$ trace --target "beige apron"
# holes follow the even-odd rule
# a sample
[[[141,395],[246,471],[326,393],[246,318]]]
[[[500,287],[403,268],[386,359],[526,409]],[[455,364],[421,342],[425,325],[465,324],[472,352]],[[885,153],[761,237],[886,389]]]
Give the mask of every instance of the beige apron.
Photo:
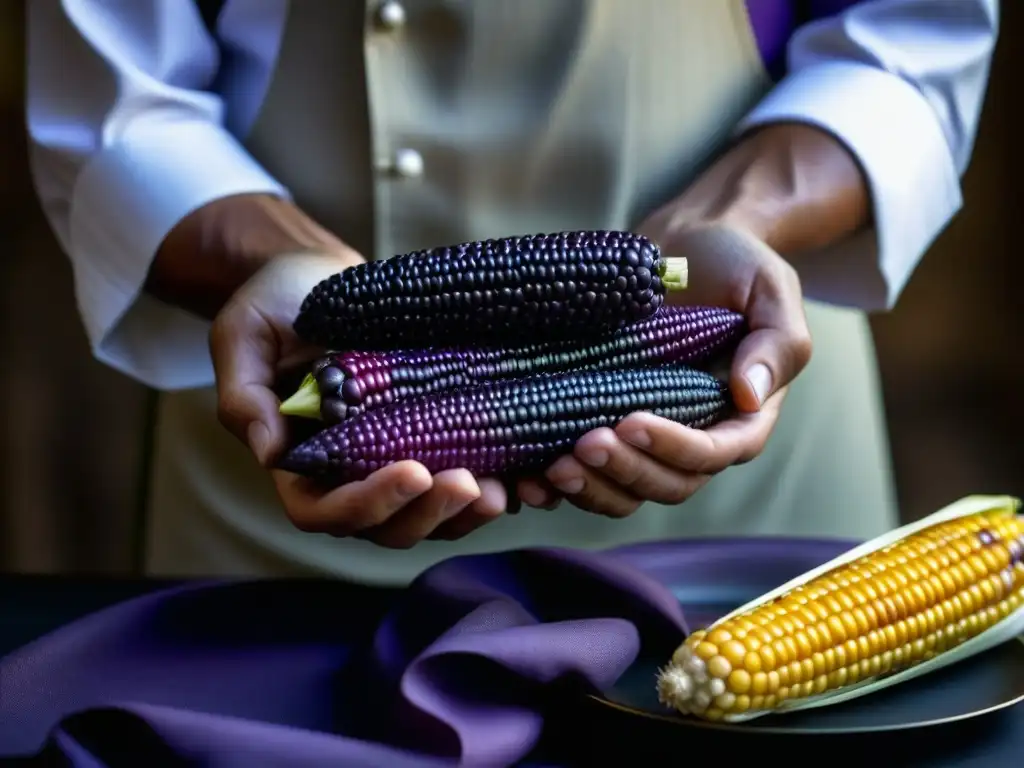
[[[333,0],[292,2],[277,68],[266,101],[246,145],[293,192],[299,204],[363,253],[380,258],[426,246],[511,234],[579,228],[628,228],[686,186],[726,139],[730,130],[770,85],[761,63],[743,0],[515,0],[409,0],[381,23],[374,5]],[[648,504],[627,520],[609,520],[565,505],[554,511],[524,509],[521,515],[504,517],[460,542],[426,542],[406,552],[296,531],[283,514],[268,477],[216,421],[214,392],[206,390],[163,395],[159,415],[148,546],[148,569],[157,574],[282,576],[323,573],[369,582],[402,584],[435,562],[453,555],[537,545],[596,548],[647,540],[700,535],[772,534],[872,536],[895,523],[895,508],[871,337],[863,314],[811,304],[807,311],[817,347],[813,361],[793,387],[776,430],[761,458],[719,475],[693,499],[677,507]]]

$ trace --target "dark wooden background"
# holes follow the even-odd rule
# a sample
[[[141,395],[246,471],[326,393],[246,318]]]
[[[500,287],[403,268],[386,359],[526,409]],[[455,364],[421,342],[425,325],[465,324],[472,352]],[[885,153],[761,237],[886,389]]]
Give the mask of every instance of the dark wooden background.
[[[144,418],[149,397],[145,389],[91,359],[76,311],[69,268],[41,216],[27,171],[23,115],[23,1],[3,0],[0,7],[0,355],[0,570],[124,573],[135,568]],[[1022,219],[1013,191],[1021,159],[1011,152],[1009,108],[1020,84],[1011,73],[1020,69],[1021,45],[1008,45],[1014,31],[1021,29],[1022,2],[1003,2],[1003,30],[974,160],[966,180],[966,207],[925,259],[894,312],[874,319],[903,514],[910,520],[966,494],[984,492],[1024,494],[1021,441],[1024,412],[1019,406],[1024,386],[1021,323],[1024,317],[1015,289],[1024,279],[1024,268],[1010,230]]]

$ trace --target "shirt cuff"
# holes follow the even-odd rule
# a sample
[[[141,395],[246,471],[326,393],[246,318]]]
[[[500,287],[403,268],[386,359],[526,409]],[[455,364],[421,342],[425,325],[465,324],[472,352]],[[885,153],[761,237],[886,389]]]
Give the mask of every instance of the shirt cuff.
[[[227,131],[215,124],[197,121],[137,125],[95,156],[83,170],[74,189],[69,210],[69,249],[74,269],[78,305],[95,356],[104,363],[152,387],[167,390],[209,386],[215,381],[208,349],[209,323],[187,312],[165,304],[141,293],[153,258],[168,232],[189,213],[216,199],[243,193],[264,193],[289,197],[283,186],[270,176]]]
[[[865,64],[835,61],[817,63],[791,73],[739,124],[740,132],[768,123],[795,121],[814,125],[836,136],[857,158],[869,183],[874,213],[874,229],[833,246],[792,258],[808,299],[871,311],[891,310],[925,252],[963,204],[956,164],[931,105],[917,89],[896,75]]]

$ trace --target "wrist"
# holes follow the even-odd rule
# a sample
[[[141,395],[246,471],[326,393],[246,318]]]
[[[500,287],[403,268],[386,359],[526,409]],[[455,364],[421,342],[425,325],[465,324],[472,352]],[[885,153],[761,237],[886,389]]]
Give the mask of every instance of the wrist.
[[[839,141],[815,127],[796,123],[766,125],[748,134],[713,164],[676,202],[679,220],[704,225],[718,225],[742,230],[760,239],[780,254],[793,254],[821,247],[843,239],[870,224],[870,194],[868,184],[855,159]]]
[[[179,222],[165,238],[154,258],[144,289],[154,297],[211,320],[235,291],[273,258],[290,253],[322,254],[358,263],[361,259],[357,253],[315,222],[290,201],[265,194],[233,196],[216,200],[194,211]]]

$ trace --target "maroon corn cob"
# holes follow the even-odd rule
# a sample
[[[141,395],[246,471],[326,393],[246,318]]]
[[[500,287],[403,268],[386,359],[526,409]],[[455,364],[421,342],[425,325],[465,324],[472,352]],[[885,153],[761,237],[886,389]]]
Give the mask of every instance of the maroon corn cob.
[[[314,416],[318,409],[320,418],[330,424],[403,398],[471,384],[538,373],[553,373],[579,369],[604,370],[644,367],[669,362],[696,365],[725,350],[742,335],[744,321],[743,315],[716,307],[663,307],[657,315],[595,338],[549,341],[513,347],[450,347],[437,349],[334,353],[315,362],[312,376],[302,386],[311,392],[282,407],[283,412]],[[304,413],[295,408],[298,402],[309,406]]]
[[[280,468],[336,486],[364,478],[380,468],[406,459],[420,462],[432,473],[463,467],[478,477],[509,477],[542,470],[557,458],[571,452],[576,441],[587,432],[602,426],[613,426],[632,412],[645,411],[694,428],[707,427],[723,417],[729,404],[726,386],[710,374],[677,364],[638,369],[540,374],[420,395],[370,410],[332,426],[291,450],[280,462]]]

